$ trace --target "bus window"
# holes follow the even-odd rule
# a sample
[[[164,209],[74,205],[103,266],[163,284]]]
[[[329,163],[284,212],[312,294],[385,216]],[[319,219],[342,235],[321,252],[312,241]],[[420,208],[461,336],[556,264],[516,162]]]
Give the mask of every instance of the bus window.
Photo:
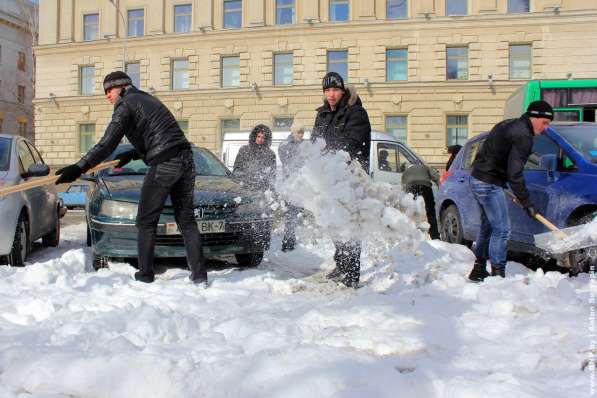
[[[554,115],[554,121],[580,121],[580,110],[555,110]]]

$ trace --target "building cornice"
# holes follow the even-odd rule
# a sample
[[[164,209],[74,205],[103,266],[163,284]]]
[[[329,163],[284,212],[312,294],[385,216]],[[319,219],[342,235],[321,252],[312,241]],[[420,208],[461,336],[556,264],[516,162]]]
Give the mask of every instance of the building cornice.
[[[582,17],[587,23],[593,18],[597,25],[597,10],[585,11],[562,11],[556,14],[552,12],[537,12],[526,14],[485,14],[479,15],[421,18],[398,20],[382,20],[352,21],[343,23],[321,22],[310,24],[306,23],[280,26],[245,27],[238,29],[230,29],[212,30],[203,32],[177,33],[172,33],[125,38],[115,38],[92,41],[39,45],[35,47],[37,55],[45,55],[71,53],[94,50],[98,51],[121,48],[125,41],[127,46],[150,47],[157,45],[196,46],[198,42],[206,40],[212,43],[216,41],[231,41],[251,35],[252,39],[286,39],[300,37],[320,36],[328,34],[341,38],[343,34],[352,34],[361,29],[369,33],[393,31],[397,33],[451,28],[456,30],[467,28],[514,28],[521,27],[563,24],[574,22],[579,22],[578,18]],[[211,46],[218,46],[217,42]]]

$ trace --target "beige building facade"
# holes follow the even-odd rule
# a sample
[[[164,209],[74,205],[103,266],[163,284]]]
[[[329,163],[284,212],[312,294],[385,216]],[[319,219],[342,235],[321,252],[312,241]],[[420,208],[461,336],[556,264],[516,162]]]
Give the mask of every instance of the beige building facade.
[[[407,143],[428,161],[438,165],[446,160],[446,147],[488,129],[502,118],[505,99],[529,79],[597,78],[597,1],[587,0],[111,0],[41,0],[40,5],[40,30],[36,74],[36,143],[50,165],[61,165],[75,161],[102,135],[111,118],[112,106],[103,98],[102,79],[108,72],[125,67],[143,90],[159,97],[171,110],[194,143],[220,153],[223,131],[250,128],[259,122],[283,128],[293,120],[310,127],[315,119],[315,109],[322,103],[321,80],[327,70],[338,70],[357,88],[375,129],[388,130],[406,139]]]

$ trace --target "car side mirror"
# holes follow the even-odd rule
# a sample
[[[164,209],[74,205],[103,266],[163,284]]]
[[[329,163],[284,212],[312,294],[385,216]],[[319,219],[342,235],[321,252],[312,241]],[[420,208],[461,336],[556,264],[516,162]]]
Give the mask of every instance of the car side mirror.
[[[549,173],[553,173],[557,168],[557,158],[555,154],[546,154],[540,157],[540,164],[541,168],[546,170]]]
[[[44,164],[39,163],[35,163],[35,164],[30,165],[27,171],[22,176],[23,178],[36,177],[41,177],[46,176],[49,174],[50,170],[48,166]]]

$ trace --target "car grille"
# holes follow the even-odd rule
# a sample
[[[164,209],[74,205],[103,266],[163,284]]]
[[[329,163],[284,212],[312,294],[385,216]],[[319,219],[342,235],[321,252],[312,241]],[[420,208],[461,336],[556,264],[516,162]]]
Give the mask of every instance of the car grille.
[[[234,244],[239,242],[243,236],[241,232],[232,232],[230,233],[202,234],[201,238],[202,245],[207,246],[218,246]],[[182,235],[156,235],[156,244],[162,246],[184,246],[184,241]]]
[[[236,209],[237,205],[232,205],[228,204],[226,207],[219,205],[213,205],[199,206],[194,209],[195,218],[199,220],[218,220],[223,219],[225,220],[232,216]],[[166,208],[163,210],[163,214],[168,215],[173,215],[175,211],[171,208]]]

